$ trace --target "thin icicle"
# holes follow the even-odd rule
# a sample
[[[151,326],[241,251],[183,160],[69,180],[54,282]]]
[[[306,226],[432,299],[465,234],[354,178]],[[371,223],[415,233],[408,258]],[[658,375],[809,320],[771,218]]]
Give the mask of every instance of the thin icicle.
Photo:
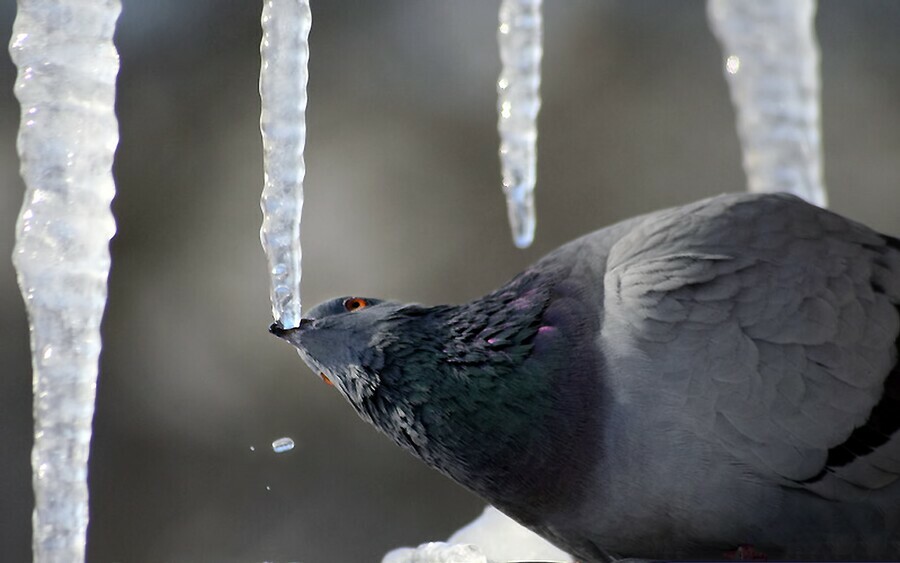
[[[819,86],[819,54],[813,26],[816,7],[815,0],[709,0],[707,7],[711,26],[722,46],[725,57],[725,71],[736,110],[744,164],[750,191],[759,192],[783,191],[792,193],[823,207],[828,203],[822,176]]]
[[[100,325],[106,301],[106,285],[110,262],[108,244],[116,229],[109,205],[115,193],[111,169],[118,140],[117,122],[114,114],[115,82],[119,64],[112,37],[121,7],[119,0],[20,0],[9,51],[18,69],[15,91],[22,109],[18,143],[22,175],[27,189],[18,221],[13,259],[29,316],[33,370],[35,437],[32,459],[35,506],[33,518],[34,561],[84,561],[88,508],[87,467],[100,347]]]
[[[504,192],[507,198],[508,214],[514,241],[519,248],[529,247],[533,240],[535,227],[534,189],[536,180],[536,158],[537,118],[541,101],[539,95],[542,48],[542,29],[541,0],[502,0],[499,15],[498,39],[502,69],[498,82],[498,128],[500,135],[500,152]]]
[[[261,22],[262,26],[260,89],[262,104],[260,124],[264,150],[265,182],[261,200],[263,219],[260,236],[268,261],[271,284],[271,299],[274,319],[286,329],[298,326],[301,315],[300,282],[301,274],[300,219],[303,202],[303,181],[305,174],[304,152],[306,132],[305,112],[307,103],[308,61],[309,54],[308,37],[311,25],[310,6],[308,0],[264,0]]]

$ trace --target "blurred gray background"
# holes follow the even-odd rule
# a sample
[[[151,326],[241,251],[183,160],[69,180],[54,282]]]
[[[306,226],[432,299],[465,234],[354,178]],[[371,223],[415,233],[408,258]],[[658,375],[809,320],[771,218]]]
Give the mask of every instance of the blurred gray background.
[[[401,451],[366,425],[304,366],[294,351],[265,331],[271,321],[264,257],[258,242],[262,174],[258,90],[259,0],[125,0],[117,38],[122,61],[117,102],[122,137],[116,160],[118,233],[115,239],[90,473],[91,505],[90,562],[247,561],[372,562],[393,547],[443,538],[481,512],[482,502]],[[702,0],[547,1],[545,12],[546,47],[539,148],[538,231],[534,248],[520,252],[511,245],[499,180],[495,106],[497,1],[327,0],[314,2],[304,236],[303,299],[307,307],[334,295],[359,294],[430,303],[465,301],[493,289],[539,256],[572,238],[627,216],[744,187],[733,115],[721,69],[721,54],[708,29]],[[900,234],[900,8],[896,1],[821,1],[817,27],[822,47],[825,171],[833,209],[895,235]],[[0,57],[0,472],[0,560],[30,561],[31,487],[31,384],[26,318],[9,257],[23,191],[14,144],[20,111],[11,91],[16,71],[7,57]],[[14,18],[13,1],[0,4],[0,26],[7,38]],[[296,440],[295,450],[276,456],[269,443],[282,435]]]

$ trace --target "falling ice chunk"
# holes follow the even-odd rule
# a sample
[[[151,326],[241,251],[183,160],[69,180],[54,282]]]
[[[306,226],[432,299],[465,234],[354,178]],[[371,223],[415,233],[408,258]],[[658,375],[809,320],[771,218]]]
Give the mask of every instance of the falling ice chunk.
[[[263,35],[261,46],[260,94],[262,102],[260,125],[263,143],[265,175],[261,204],[263,219],[260,236],[269,264],[271,298],[274,318],[284,329],[298,326],[301,312],[300,291],[301,266],[300,219],[303,202],[303,181],[305,174],[304,152],[306,132],[305,113],[307,103],[308,61],[308,36],[311,24],[311,14],[308,0],[264,0],[261,20]]]
[[[744,164],[750,190],[756,192],[782,191],[792,193],[824,207],[828,201],[822,175],[819,86],[819,55],[813,27],[816,0],[709,0],[707,7],[711,26],[724,51],[726,75],[736,110]]]
[[[500,136],[500,153],[504,192],[507,198],[508,214],[515,245],[521,248],[529,247],[533,240],[535,227],[534,190],[536,179],[536,163],[537,117],[541,103],[539,93],[542,50],[542,27],[541,0],[502,0],[499,15],[498,39],[502,69],[497,85],[498,93],[498,128]]]
[[[19,2],[9,53],[19,70],[15,89],[22,111],[17,145],[26,192],[17,225],[13,259],[30,321],[34,395],[35,435],[32,458],[35,505],[33,516],[33,552],[35,561],[84,561],[88,511],[87,466],[99,355],[101,348],[100,323],[105,308],[110,260],[108,246],[116,228],[109,206],[116,190],[111,171],[118,135],[114,106],[116,76],[120,63],[112,39],[121,6],[118,0],[36,0]]]
[[[277,453],[283,453],[292,450],[294,447],[294,442],[291,438],[287,437],[283,437],[273,441],[272,446],[273,450]]]

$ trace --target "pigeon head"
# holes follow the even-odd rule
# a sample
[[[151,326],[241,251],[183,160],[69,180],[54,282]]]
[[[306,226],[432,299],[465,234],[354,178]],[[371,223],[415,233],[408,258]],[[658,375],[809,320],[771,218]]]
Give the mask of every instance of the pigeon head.
[[[305,363],[327,383],[337,388],[361,415],[364,402],[371,397],[380,384],[379,370],[383,363],[383,350],[369,344],[390,331],[397,322],[396,314],[402,305],[377,299],[357,297],[343,297],[324,302],[309,311],[297,328],[285,329],[276,323],[270,327],[270,332],[294,345]]]
[[[538,508],[554,497],[554,476],[564,465],[556,458],[593,426],[593,406],[598,394],[580,385],[578,364],[593,361],[587,328],[572,311],[579,303],[544,276],[526,273],[489,295],[464,305],[427,307],[359,297],[344,297],[328,301],[310,310],[298,328],[284,329],[274,324],[270,331],[295,346],[309,367],[341,392],[359,415],[423,461],[502,507],[506,498]],[[572,357],[571,344],[584,341],[584,358]]]

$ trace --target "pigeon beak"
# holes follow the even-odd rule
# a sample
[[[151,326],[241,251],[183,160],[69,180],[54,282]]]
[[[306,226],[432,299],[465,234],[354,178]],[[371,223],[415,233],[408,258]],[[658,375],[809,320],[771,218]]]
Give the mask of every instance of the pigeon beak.
[[[297,332],[310,327],[313,323],[315,319],[303,318],[299,321],[299,326],[292,328],[284,328],[282,324],[278,321],[269,326],[269,331],[270,333],[282,339],[290,341],[291,337]]]
[[[315,319],[305,318],[302,317],[297,327],[287,329],[278,321],[269,326],[269,332],[291,344],[296,347],[302,358],[311,366],[311,360],[306,354],[305,349],[299,342],[304,332],[305,332],[313,327]],[[324,371],[320,371],[319,375],[323,382],[330,386],[334,386],[334,382],[326,375]]]

